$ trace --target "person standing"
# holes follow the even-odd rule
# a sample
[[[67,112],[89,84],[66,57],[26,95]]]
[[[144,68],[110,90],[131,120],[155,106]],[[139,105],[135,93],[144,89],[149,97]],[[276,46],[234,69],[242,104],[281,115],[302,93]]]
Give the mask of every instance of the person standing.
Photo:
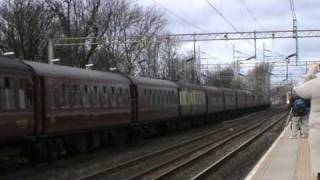
[[[309,117],[309,138],[311,165],[312,173],[316,176],[318,180],[320,180],[320,79],[316,79],[316,73],[319,72],[319,68],[320,64],[315,63],[310,65],[307,73],[303,78],[302,80],[295,88],[296,93],[303,98],[312,100],[311,101],[311,109]]]
[[[295,95],[290,98],[289,108],[290,106],[292,115],[291,117],[292,119],[291,128],[292,126],[291,134],[290,138],[296,138],[300,136],[300,137],[305,138],[308,136],[308,116],[310,108],[310,103],[309,105],[308,100],[306,100],[296,95]]]

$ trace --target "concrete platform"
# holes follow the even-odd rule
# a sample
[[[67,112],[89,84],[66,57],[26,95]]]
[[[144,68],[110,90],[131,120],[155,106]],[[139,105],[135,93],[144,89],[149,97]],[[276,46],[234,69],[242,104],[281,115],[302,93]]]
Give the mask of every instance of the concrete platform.
[[[306,138],[289,139],[290,133],[290,129],[291,128],[287,127],[278,138],[252,170],[246,178],[246,180],[313,180],[311,176],[311,171],[308,139]]]

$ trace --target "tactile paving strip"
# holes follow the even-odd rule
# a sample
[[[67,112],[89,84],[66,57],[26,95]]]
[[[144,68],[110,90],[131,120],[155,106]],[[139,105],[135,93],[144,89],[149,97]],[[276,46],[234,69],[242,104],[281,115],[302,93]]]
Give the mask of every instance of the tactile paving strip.
[[[304,138],[306,139],[300,139],[299,153],[297,162],[296,167],[296,169],[295,180],[310,180],[312,179],[311,172],[311,166],[310,159],[309,148],[308,139]]]

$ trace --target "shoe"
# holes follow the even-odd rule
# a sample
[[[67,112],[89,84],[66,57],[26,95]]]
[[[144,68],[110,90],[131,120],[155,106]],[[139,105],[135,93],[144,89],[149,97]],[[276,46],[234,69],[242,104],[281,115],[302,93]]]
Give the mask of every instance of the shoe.
[[[289,139],[296,139],[298,137],[294,136],[289,136]]]
[[[320,173],[317,173],[317,180],[320,180]]]

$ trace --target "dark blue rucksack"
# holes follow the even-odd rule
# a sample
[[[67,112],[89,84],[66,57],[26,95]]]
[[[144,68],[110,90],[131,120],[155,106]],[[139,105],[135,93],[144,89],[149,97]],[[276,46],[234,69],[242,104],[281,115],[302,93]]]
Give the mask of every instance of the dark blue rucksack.
[[[300,99],[296,99],[293,104],[292,110],[293,116],[303,116],[307,115],[308,107],[305,101],[306,100]]]

